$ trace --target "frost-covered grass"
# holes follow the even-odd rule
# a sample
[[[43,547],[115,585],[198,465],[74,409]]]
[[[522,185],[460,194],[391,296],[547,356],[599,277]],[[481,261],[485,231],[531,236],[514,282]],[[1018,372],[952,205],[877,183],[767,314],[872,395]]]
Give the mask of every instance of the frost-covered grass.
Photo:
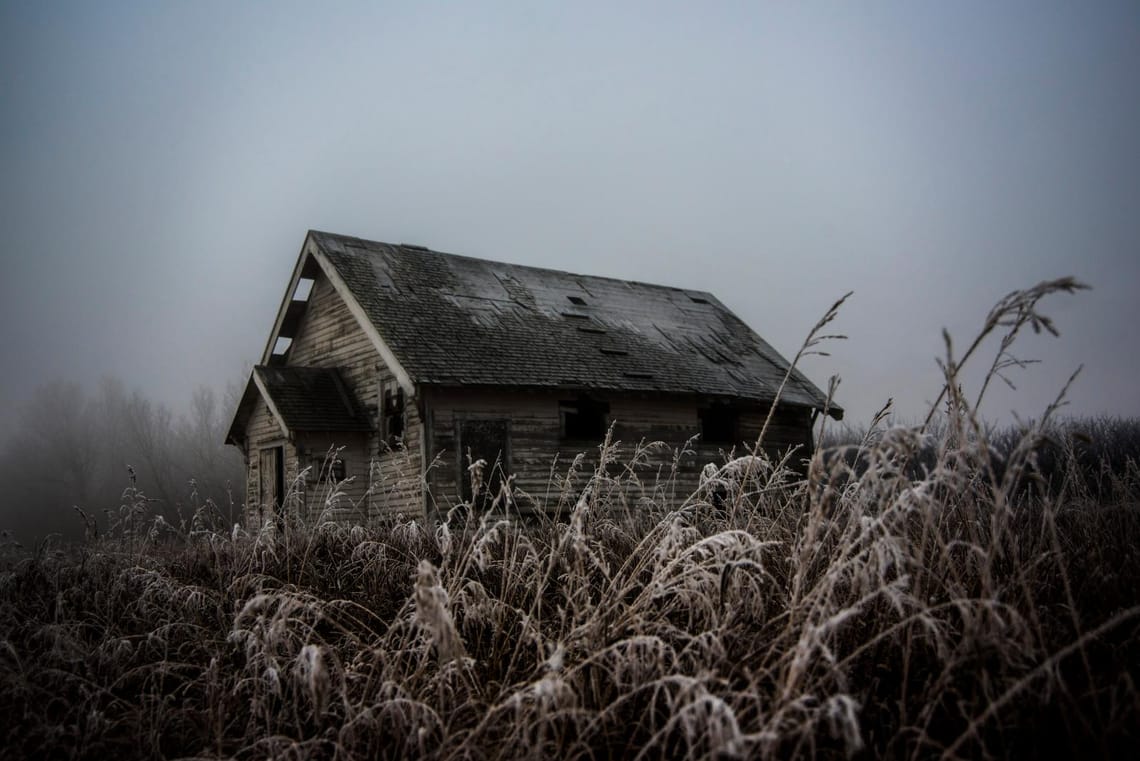
[[[848,450],[817,450],[803,479],[779,464],[750,454],[707,469],[700,488],[678,505],[643,501],[634,512],[609,509],[634,473],[614,466],[639,452],[611,441],[601,445],[598,467],[564,521],[525,521],[455,512],[438,525],[409,522],[364,528],[290,521],[283,532],[256,535],[211,528],[208,514],[178,531],[146,523],[128,507],[117,530],[79,548],[40,547],[33,558],[10,558],[0,578],[0,738],[6,757],[501,758],[1034,757],[1133,757],[1140,743],[1140,474],[1135,452],[1122,454],[1093,489],[1088,478],[1042,476],[1036,463],[1052,432],[1051,411],[1001,451],[956,390],[942,425],[874,429]],[[1059,446],[1051,474],[1078,473],[1085,467],[1073,446]]]

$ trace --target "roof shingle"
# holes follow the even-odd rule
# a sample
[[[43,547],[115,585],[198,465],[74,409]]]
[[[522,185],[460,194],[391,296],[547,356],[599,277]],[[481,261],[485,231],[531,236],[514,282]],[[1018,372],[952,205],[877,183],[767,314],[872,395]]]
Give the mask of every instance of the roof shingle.
[[[424,384],[547,387],[683,393],[772,401],[789,363],[710,293],[503,263],[314,231],[310,235],[347,285],[372,323],[416,382]],[[795,370],[782,394],[782,402],[820,408],[825,395]]]
[[[368,431],[372,429],[366,413],[335,369],[291,366],[271,367],[258,365],[253,369],[266,389],[275,407],[291,431],[329,432],[338,431]]]

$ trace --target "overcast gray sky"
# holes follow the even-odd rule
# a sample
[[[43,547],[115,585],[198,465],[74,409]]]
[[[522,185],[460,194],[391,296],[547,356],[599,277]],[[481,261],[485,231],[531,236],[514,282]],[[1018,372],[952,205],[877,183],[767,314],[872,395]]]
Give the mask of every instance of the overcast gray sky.
[[[856,292],[836,325],[852,339],[803,367],[818,384],[841,374],[840,400],[858,422],[893,395],[903,417],[917,418],[937,393],[942,326],[966,343],[997,297],[1046,278],[1075,274],[1095,290],[1045,303],[1063,333],[1060,339],[1027,341],[1020,352],[1043,363],[1017,376],[1018,394],[997,393],[985,411],[993,418],[1038,415],[1078,364],[1086,368],[1071,396],[1071,412],[1140,415],[1137,288],[1140,272],[1140,3],[1119,3],[559,4],[513,3],[157,4],[4,2],[0,7],[0,219],[4,239],[0,299],[0,423],[43,381],[61,377],[91,384],[110,373],[177,407],[198,383],[222,386],[258,357],[308,227],[501,260],[709,290],[789,357],[823,309],[848,289]]]

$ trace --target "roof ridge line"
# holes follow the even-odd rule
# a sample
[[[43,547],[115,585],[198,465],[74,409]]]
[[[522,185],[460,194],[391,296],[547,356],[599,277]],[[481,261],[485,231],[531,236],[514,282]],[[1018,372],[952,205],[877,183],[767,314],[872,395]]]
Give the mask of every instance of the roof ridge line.
[[[516,263],[476,256],[439,250],[418,244],[396,243],[367,239],[349,235],[316,230],[309,230],[311,234],[343,240],[353,240],[376,246],[385,246],[392,249],[400,249],[405,248],[416,252],[436,254],[444,256],[475,261],[486,264],[499,265],[577,278],[609,281],[620,284],[635,285],[656,289],[708,296],[720,303],[714,294],[708,291],[605,275],[598,275],[527,264]]]

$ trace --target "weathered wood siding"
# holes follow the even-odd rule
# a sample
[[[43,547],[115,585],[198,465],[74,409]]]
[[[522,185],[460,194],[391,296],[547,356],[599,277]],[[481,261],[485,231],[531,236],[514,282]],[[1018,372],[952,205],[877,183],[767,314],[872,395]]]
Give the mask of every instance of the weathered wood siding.
[[[263,398],[259,399],[248,423],[246,443],[247,474],[244,524],[248,530],[255,531],[270,524],[274,517],[273,505],[262,504],[261,493],[260,451],[265,448],[281,446],[284,459],[285,506],[298,499],[296,449],[288,439]]]
[[[524,512],[535,510],[555,512],[573,504],[598,463],[598,441],[565,441],[561,437],[560,403],[573,399],[573,394],[511,389],[420,388],[421,398],[407,398],[402,448],[391,452],[381,434],[383,389],[395,386],[394,376],[330,282],[321,274],[315,281],[285,362],[291,366],[336,367],[370,414],[377,429],[373,434],[305,432],[288,441],[261,399],[247,429],[247,523],[252,527],[273,517],[259,502],[259,449],[283,443],[287,508],[294,506],[307,519],[365,523],[384,518],[438,516],[462,501],[462,480],[468,478],[462,435],[464,420],[507,420],[506,471],[514,476],[515,507]],[[613,469],[636,463],[622,498],[632,507],[645,498],[660,503],[681,500],[696,488],[705,463],[723,463],[732,447],[704,444],[693,438],[700,430],[700,399],[662,395],[612,394],[598,397],[609,404],[608,420],[614,423],[614,439],[621,442]],[[765,449],[776,455],[796,446],[805,458],[811,451],[810,417],[804,409],[777,410],[765,438]],[[758,435],[768,410],[759,406],[741,410],[737,454],[747,452]],[[318,477],[327,454],[337,449],[348,479],[334,487]]]
[[[344,447],[341,454],[348,480],[332,491],[327,483],[318,483],[318,468],[310,470],[304,493],[307,515],[362,524],[376,518],[400,515],[419,516],[423,514],[422,467],[421,449],[422,425],[413,398],[406,404],[405,449],[394,452],[384,445],[379,435],[311,433],[298,438],[302,469],[323,458],[332,447]],[[287,357],[288,365],[338,368],[343,378],[372,416],[373,423],[378,425],[382,387],[394,382],[394,377],[365,333],[329,281],[322,275],[316,279],[310,292],[308,305]]]
[[[464,419],[509,420],[508,471],[514,475],[519,509],[555,511],[573,503],[598,463],[598,442],[561,440],[560,401],[571,399],[572,395],[542,392],[453,389],[430,389],[425,395],[429,411],[428,459],[434,463],[429,472],[429,514],[439,514],[461,501],[460,477],[466,477],[467,462],[459,433]],[[701,470],[707,462],[723,463],[732,447],[704,444],[692,439],[700,430],[698,401],[681,397],[616,395],[598,397],[611,405],[608,420],[614,423],[614,440],[621,442],[618,452],[618,467],[637,461],[633,472],[641,483],[625,495],[632,504],[641,498],[657,501],[675,501],[689,495],[698,485]],[[778,455],[797,445],[805,458],[811,451],[810,415],[805,409],[778,409],[765,436],[765,450]],[[741,412],[739,426],[740,441],[735,454],[743,454],[753,445],[767,415],[767,409],[756,407]],[[579,453],[583,455],[578,468],[571,467]]]
[[[439,515],[462,501],[460,477],[467,478],[468,461],[461,450],[460,427],[464,419],[508,420],[508,473],[516,476],[514,488],[530,496],[536,504],[545,504],[557,442],[560,423],[557,398],[545,394],[488,392],[473,390],[430,389],[424,392],[428,408],[428,459],[433,464],[427,475],[429,486],[428,515]]]

